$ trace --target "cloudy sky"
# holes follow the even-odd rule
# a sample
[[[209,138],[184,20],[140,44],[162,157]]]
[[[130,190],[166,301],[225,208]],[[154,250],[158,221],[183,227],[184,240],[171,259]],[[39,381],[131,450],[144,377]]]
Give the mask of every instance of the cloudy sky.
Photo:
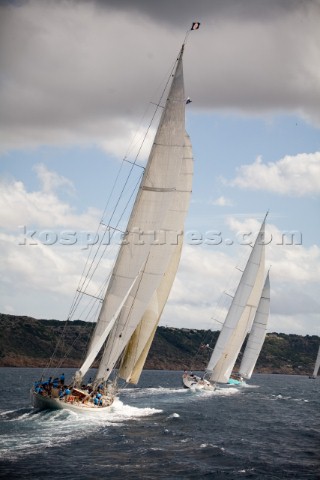
[[[187,129],[193,144],[195,167],[192,201],[186,224],[185,245],[178,275],[161,321],[164,326],[219,329],[216,321],[219,302],[234,280],[237,266],[248,256],[250,247],[241,243],[242,232],[255,234],[268,209],[267,232],[267,266],[271,266],[272,303],[269,331],[320,335],[319,296],[320,266],[319,242],[320,148],[320,2],[316,0],[171,0],[127,0],[85,1],[13,0],[0,2],[0,145],[1,287],[0,312],[44,318],[66,319],[88,252],[87,244],[96,230],[123,158],[134,158],[135,151],[185,36],[193,21],[201,21],[201,29],[189,34],[184,59],[186,93],[193,101],[187,107]],[[65,240],[66,232],[76,232],[77,242],[72,245]],[[147,154],[143,148],[142,163]],[[207,242],[214,235],[216,242]]]

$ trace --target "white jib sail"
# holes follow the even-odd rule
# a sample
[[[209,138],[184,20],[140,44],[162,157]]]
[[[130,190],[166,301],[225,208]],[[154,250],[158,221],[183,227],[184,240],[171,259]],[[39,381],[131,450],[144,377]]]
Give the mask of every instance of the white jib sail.
[[[167,233],[173,227],[166,222],[168,211],[174,200],[182,163],[185,140],[185,100],[181,51],[165,107],[162,115],[135,203],[128,224],[125,240],[121,246],[110,280],[90,346],[88,353],[90,355],[96,344],[101,344],[101,338],[114,316],[140,269],[142,265],[146,265],[122,310],[119,320],[111,331],[112,343],[115,343],[110,354],[112,359],[110,363],[105,354],[103,370],[109,371],[109,364],[113,366],[124,348],[122,339],[125,335],[127,329],[132,330],[130,336],[140,320],[155,290],[158,286],[164,273],[171,256],[171,250],[167,248],[167,242],[156,245],[155,237],[160,236],[163,232]],[[135,304],[135,311],[133,316],[133,300]],[[106,345],[110,350],[110,342]],[[175,231],[175,237],[179,232]]]
[[[251,325],[250,323],[253,319],[254,312],[252,309],[257,308],[258,300],[253,301],[253,298],[258,299],[261,293],[264,274],[264,256],[265,246],[264,242],[265,218],[262,224],[243,273],[216,344],[206,370],[210,375],[210,380],[214,382],[227,383],[236,360],[237,350],[239,351],[244,340],[246,334]],[[241,333],[235,331],[240,321]],[[256,285],[260,282],[260,289]]]
[[[313,377],[317,377],[320,366],[320,345],[319,348],[316,361],[314,370],[313,375]]]
[[[254,320],[245,350],[241,363],[239,371],[240,374],[243,378],[250,379],[263,345],[265,339],[270,309],[270,289],[269,272],[266,278],[261,297]]]

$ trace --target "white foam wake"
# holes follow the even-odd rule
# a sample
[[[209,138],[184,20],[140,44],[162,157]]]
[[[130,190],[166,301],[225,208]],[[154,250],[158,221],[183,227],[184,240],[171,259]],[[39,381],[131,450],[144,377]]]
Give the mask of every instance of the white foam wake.
[[[70,442],[75,438],[85,437],[89,436],[99,429],[112,426],[119,426],[125,422],[156,414],[163,411],[153,408],[142,408],[126,405],[117,398],[116,398],[111,408],[107,410],[103,409],[92,412],[76,413],[66,410],[44,411],[35,411],[31,409],[22,412],[16,411],[7,412],[7,419],[4,411],[1,419],[5,422],[2,427],[3,434],[0,437],[0,457],[7,458],[13,459],[22,456],[35,454],[45,448],[62,445]]]

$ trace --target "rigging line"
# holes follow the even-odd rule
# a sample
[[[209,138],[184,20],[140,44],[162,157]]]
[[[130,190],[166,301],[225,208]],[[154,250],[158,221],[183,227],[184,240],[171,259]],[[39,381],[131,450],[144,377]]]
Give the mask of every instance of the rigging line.
[[[85,291],[89,284],[100,263],[103,256],[109,245],[107,243],[99,259],[96,264],[94,268],[94,263],[97,257],[103,243],[106,233],[110,231],[106,229],[97,247],[94,255],[91,261],[91,263],[88,269],[80,287],[81,291]],[[119,225],[138,186],[141,182],[142,174],[136,183],[130,196],[127,202],[122,211],[121,215],[116,224],[116,228]],[[73,313],[79,304],[81,298],[78,297],[76,302],[74,306]],[[115,230],[114,230],[109,239],[112,240],[113,236],[114,236]],[[94,270],[89,277],[89,275],[92,269]],[[110,218],[109,223],[111,222],[112,218]]]
[[[80,291],[78,292],[84,295],[88,296],[100,301],[101,302],[104,300],[100,297],[98,297],[92,294],[90,294],[84,291]]]
[[[124,160],[122,160],[120,167],[119,167],[117,175],[110,192],[101,219],[102,220],[106,212],[108,207],[117,183],[120,176],[120,174],[124,164]],[[88,254],[84,267],[79,280],[78,287],[79,288],[81,288],[81,282],[86,270],[94,245],[91,245]],[[74,299],[69,312],[68,319],[71,315],[71,312],[73,308],[73,303],[74,303],[77,296],[77,293],[75,293]],[[100,222],[96,230],[96,235],[98,234],[100,226]]]
[[[122,169],[124,164],[124,162],[128,162],[127,157],[131,147],[129,146],[126,154],[122,161],[117,174],[116,178],[114,182],[101,218],[100,224],[98,226],[96,231],[96,235],[98,234],[100,226],[102,223],[104,217],[116,186]],[[136,166],[136,161],[142,147],[142,144],[138,153],[136,157],[134,162],[129,162],[132,166],[127,177],[126,182],[119,196],[118,201],[115,207],[109,222],[110,223],[112,219],[121,197],[128,181],[132,172],[134,164]],[[79,281],[78,288],[81,289],[83,288],[83,284],[85,281],[84,273],[89,262],[90,256],[94,246],[91,245],[88,257]],[[89,273],[92,263],[94,262],[95,256],[94,256],[91,263],[87,274]],[[155,111],[152,119],[148,128],[148,132],[155,115]],[[141,124],[143,119],[146,114],[147,108],[141,121]],[[143,140],[143,144],[147,135],[147,133]],[[84,277],[84,280],[81,285],[81,280]],[[73,304],[72,306],[70,310],[72,310]],[[132,145],[134,138],[131,143]],[[78,295],[76,293],[75,297]],[[137,137],[137,132],[136,135]],[[145,167],[140,167],[143,168]]]
[[[103,292],[106,288],[107,284],[109,280],[109,275],[106,280],[102,283],[97,291],[97,293],[100,295],[98,296],[102,296]],[[92,304],[84,319],[87,320],[95,305],[97,305],[97,311],[99,306],[100,308],[100,304],[99,302],[98,304],[96,300],[91,300]],[[82,317],[82,315],[84,315],[86,309],[89,308],[90,302],[89,304],[85,306],[79,316]],[[94,326],[96,322],[92,322],[92,323]],[[97,297],[92,297],[95,298]]]
[[[89,256],[88,256],[85,268],[83,271],[81,279],[80,279],[76,293],[74,297],[74,300],[70,309],[69,316],[70,318],[73,315],[82,296],[79,292],[81,292],[85,291],[84,285],[88,277],[88,275],[90,271],[95,260],[97,254],[101,245],[105,238],[106,234],[106,230],[105,230],[100,240],[99,245],[100,246],[96,247],[96,251],[92,259],[91,260],[89,267],[87,270],[86,275],[84,275],[86,267],[88,265],[91,253],[93,250],[93,245],[91,246]]]
[[[66,350],[64,354],[60,359],[60,361],[57,367],[57,369],[61,368],[63,361],[69,358],[71,351],[73,348],[78,339],[80,338],[83,333],[84,332],[78,332],[78,335],[74,338],[72,343],[70,344],[68,349]],[[88,341],[87,342],[88,344]]]
[[[130,164],[138,167],[144,170],[145,170],[145,167],[136,163],[133,162],[129,160],[125,159],[125,163],[126,162]]]
[[[134,162],[128,162],[132,165],[130,170],[128,174],[124,185],[121,191],[116,204],[113,211],[110,219],[108,223],[111,223],[111,221],[122,196],[122,195],[131,175],[133,168],[136,164],[137,159],[143,145],[148,132],[154,119],[156,112],[155,111],[141,145],[137,155]],[[116,186],[122,169],[124,164],[127,160],[127,155],[130,149],[130,145],[122,162],[110,193],[99,225],[96,231],[96,235],[98,234],[100,226],[103,222],[104,217],[111,198]],[[86,274],[84,276],[94,245],[91,245],[88,257],[79,281],[78,289],[82,290],[87,277],[97,254],[99,248],[97,248],[96,253],[91,261],[89,268]],[[75,296],[74,302],[76,301],[77,295],[76,293]],[[73,303],[70,310],[71,312],[73,309]],[[70,312],[68,316],[72,315]],[[105,236],[105,232],[103,238],[103,240]],[[146,111],[144,115],[145,117]]]
[[[86,342],[84,342],[84,347],[82,350],[81,362],[78,362],[80,366],[83,362],[86,355],[86,351],[88,347],[92,333],[94,329],[95,323],[93,322],[88,322],[86,323],[91,323],[90,327],[88,328],[88,332],[83,331],[83,332],[79,331],[78,335],[77,335],[72,343],[69,348],[70,349],[65,351],[64,359],[68,358],[70,354],[72,349],[76,343],[81,337],[87,333],[88,333]],[[88,313],[86,319],[89,315],[95,306],[96,306],[96,313],[98,310],[99,305],[97,305],[93,304],[90,311]]]
[[[63,360],[67,359],[69,356],[72,350],[72,349],[81,336],[85,334],[87,332],[79,331],[77,336],[75,337],[68,350],[67,349],[64,355],[60,360],[59,368],[61,367]],[[92,333],[94,323],[91,324],[93,325],[89,328],[87,329]],[[90,340],[90,335],[88,335],[88,338],[86,343],[88,346],[88,344]],[[98,310],[99,305],[97,305],[96,310]],[[94,303],[91,309],[92,310],[94,306]],[[83,359],[84,355],[84,353],[82,356]]]
[[[223,325],[224,323],[224,322],[219,320],[212,317],[211,319],[213,322],[217,322],[218,324]]]
[[[94,262],[98,254],[101,249],[105,235],[104,235],[101,240],[99,244],[96,248],[96,251],[89,268],[86,276],[83,280],[81,287],[84,294],[89,285],[106,251],[110,244],[106,244],[104,249],[100,257],[96,262],[94,267]],[[73,308],[71,314],[73,316],[80,303],[82,299],[83,295],[78,293],[76,300],[74,303]],[[117,225],[119,224],[131,199],[133,194],[138,186],[136,185],[131,195],[119,220]],[[114,235],[115,229],[109,239],[111,241]],[[107,278],[107,280],[111,277],[112,269]],[[93,268],[93,271],[89,277],[89,274]],[[114,248],[110,248],[111,251]]]
[[[102,223],[100,223],[104,226],[105,226],[108,231],[113,230],[121,233],[124,234],[127,232],[122,230],[124,229],[119,229],[110,225],[109,225]],[[136,186],[135,187],[136,189]]]
[[[103,295],[103,291],[105,290],[108,283],[110,279],[111,275],[112,272],[110,272],[108,276],[106,278],[100,285],[96,290],[96,295],[93,295],[91,296],[95,298],[100,297],[100,299]],[[86,311],[87,306],[85,306],[82,311],[82,312],[79,314],[81,318],[83,314],[84,316],[85,309]],[[83,294],[86,294],[86,292],[83,292]],[[80,302],[79,302],[77,306],[78,306]],[[81,297],[82,299],[82,296]]]
[[[100,263],[103,257],[108,246],[109,245],[106,245],[101,254],[99,259],[98,259],[90,277],[86,277],[85,280],[87,282],[85,286],[84,291],[88,286]],[[124,214],[130,202],[132,197],[138,186],[140,182],[140,178],[135,186],[135,187],[131,195],[128,200],[128,201],[116,226],[118,226],[121,221]],[[100,242],[99,247],[98,246],[95,256],[95,259],[101,247],[102,242]],[[74,313],[76,308],[77,308],[81,300],[80,296],[73,312]],[[111,239],[113,238],[114,232],[111,235]],[[116,260],[115,258],[114,263],[114,265]],[[93,266],[93,262],[91,266],[92,267]],[[83,286],[84,284],[86,282],[83,282]]]
[[[96,313],[97,313],[100,306],[100,303],[96,304],[97,298],[92,296],[93,295],[89,295],[96,299],[92,301],[91,300],[92,304],[85,318],[86,321],[94,308],[96,305]],[[59,366],[60,367],[64,358],[65,360],[69,355],[71,351],[71,349],[82,333],[80,331],[77,337],[76,337],[71,345],[70,349],[65,354],[60,361]],[[98,291],[98,293],[102,293],[108,280],[106,280],[102,285]],[[65,324],[65,328],[61,336],[61,340],[64,340],[65,332],[67,324]],[[92,322],[91,332],[92,334],[93,328],[94,324],[96,323]],[[83,310],[81,315],[79,316],[81,317],[85,310],[88,306],[86,306]],[[88,340],[87,343],[88,345],[89,338],[88,336]]]
[[[136,291],[135,296],[132,301],[130,307],[129,311],[126,315],[126,319],[121,331],[121,336],[126,333],[128,326],[128,319],[131,313],[134,306],[134,303],[136,299],[142,280],[143,276],[143,270],[144,272],[150,255],[150,251],[147,256],[146,260],[143,266],[140,270],[138,275],[140,276]],[[114,334],[113,337],[111,336],[112,347],[111,347],[113,350],[116,340],[117,342],[119,337]],[[120,358],[122,359],[124,354],[125,347],[124,345],[122,352],[120,356],[117,360],[116,362],[119,366]],[[112,369],[114,370],[116,367],[116,363]],[[105,351],[106,349],[106,343],[104,349]],[[120,317],[121,313],[121,311],[119,315]]]
[[[46,369],[47,370],[50,368],[55,358],[58,348],[64,339],[68,323],[68,318],[65,322],[62,333],[61,334],[59,337],[58,341],[56,343],[55,348],[47,364]]]

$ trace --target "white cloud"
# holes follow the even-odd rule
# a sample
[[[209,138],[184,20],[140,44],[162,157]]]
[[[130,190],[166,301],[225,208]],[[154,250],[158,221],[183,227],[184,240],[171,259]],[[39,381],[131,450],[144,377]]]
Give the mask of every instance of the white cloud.
[[[231,200],[223,196],[221,196],[212,202],[213,205],[225,207],[223,206],[232,206],[233,204]]]
[[[76,291],[83,268],[90,252],[89,266],[94,255],[88,247],[94,242],[93,238],[102,213],[90,208],[84,212],[78,213],[72,205],[62,201],[59,197],[61,188],[74,191],[73,184],[66,178],[40,164],[34,168],[41,181],[42,190],[29,192],[23,183],[14,179],[3,181],[0,190],[0,222],[2,226],[0,260],[3,270],[7,274],[2,276],[1,289],[1,302],[0,311],[43,318],[65,319],[68,314],[72,299]],[[101,270],[90,270],[93,278],[88,291],[91,295],[98,295],[99,290],[106,280],[106,272],[110,271],[117,245],[106,245],[107,254],[101,261]],[[98,233],[100,241],[105,230],[102,226]],[[83,231],[85,225],[87,230]]]
[[[320,152],[310,153],[311,154],[304,153],[293,156],[288,155],[276,162],[263,163],[260,157],[251,165],[244,165],[239,168],[237,177],[229,183],[230,185],[253,190],[263,190],[273,192],[282,195],[301,196],[316,195],[320,193]]]
[[[87,229],[95,229],[101,216],[101,212],[92,208],[88,208],[84,213],[77,213],[72,205],[60,200],[54,190],[63,187],[74,190],[72,182],[54,172],[48,170],[43,165],[39,165],[35,168],[42,182],[42,190],[29,192],[21,181],[13,180],[2,180],[0,192],[0,222],[3,228],[10,230],[19,228],[20,234],[22,226],[30,227],[49,228],[54,229],[64,227],[70,229],[82,229],[85,224]]]
[[[2,248],[0,254],[0,260],[6,275],[2,277],[1,311],[18,314],[26,314],[39,318],[66,318],[88,253],[76,245],[70,246],[58,244],[52,245],[45,245],[40,242],[36,245],[21,245],[19,235],[3,233],[1,237]],[[185,245],[178,273],[167,305],[161,320],[161,325],[218,330],[220,322],[224,319],[231,298],[223,292],[232,293],[241,273],[234,267],[243,265],[243,258],[248,258],[250,247],[235,244],[229,247],[202,245]],[[299,245],[280,245],[281,233],[274,225],[267,223],[267,234],[272,240],[266,250],[267,256],[266,265],[272,265],[271,272],[272,297],[269,330],[289,333],[320,334],[318,289],[320,274],[320,248],[315,245],[309,248]],[[253,218],[243,221],[233,217],[226,220],[227,224],[235,234],[239,231],[250,231],[257,232],[260,222]],[[105,273],[99,271],[90,292],[96,294],[98,286],[105,278]],[[69,220],[69,210],[60,212],[63,225]],[[110,271],[112,253],[105,262],[104,272]],[[46,201],[46,197],[40,196],[41,200]]]
[[[110,154],[122,159],[123,158],[129,159],[133,162],[137,159],[137,164],[143,164],[148,158],[152,145],[156,129],[153,127],[149,128],[145,125],[138,127],[132,122],[124,122],[120,128],[115,131],[111,139],[109,136],[101,141],[99,143],[100,148],[108,154]],[[129,138],[127,150],[126,151],[123,138]]]
[[[62,187],[65,188],[68,193],[72,193],[75,191],[73,183],[68,179],[54,172],[48,170],[45,165],[41,164],[34,165],[34,170],[36,171],[37,175],[40,180],[42,184],[43,192],[49,194]]]
[[[88,253],[76,246],[44,245],[40,242],[35,245],[20,245],[17,237],[13,235],[0,234],[2,246],[0,257],[2,266],[6,274],[1,283],[1,305],[0,309],[2,312],[33,316],[37,318],[45,318],[66,319],[75,293],[78,286],[80,275],[83,269]],[[99,275],[93,281],[88,293],[96,295],[104,279]],[[108,260],[105,265],[109,270],[111,265]]]

